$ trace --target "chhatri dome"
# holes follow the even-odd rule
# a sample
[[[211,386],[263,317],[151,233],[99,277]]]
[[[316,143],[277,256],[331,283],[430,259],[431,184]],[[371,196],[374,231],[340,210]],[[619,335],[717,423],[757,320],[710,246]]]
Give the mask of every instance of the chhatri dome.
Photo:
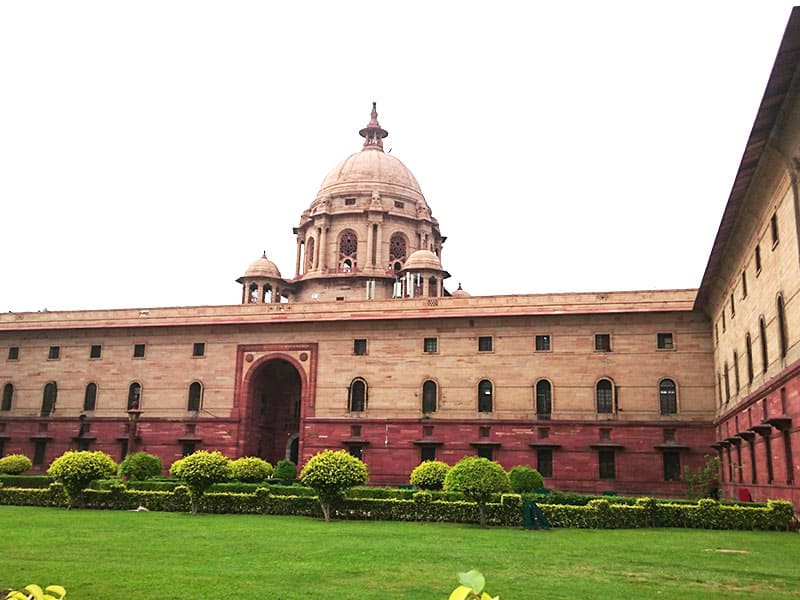
[[[302,213],[298,226],[293,229],[297,242],[294,279],[281,279],[277,267],[264,256],[253,264],[238,282],[251,287],[243,291],[243,302],[250,303],[295,301],[359,301],[379,299],[429,297],[448,295],[442,282],[450,275],[442,268],[441,253],[445,240],[413,174],[398,158],[384,151],[384,140],[389,132],[379,124],[376,103],[373,103],[369,121],[358,133],[364,140],[361,149],[344,159],[326,176],[309,208]]]

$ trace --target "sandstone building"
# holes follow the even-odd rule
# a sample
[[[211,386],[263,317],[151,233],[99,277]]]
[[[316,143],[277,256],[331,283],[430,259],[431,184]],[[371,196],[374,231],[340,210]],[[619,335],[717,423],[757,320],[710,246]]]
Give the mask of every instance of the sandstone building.
[[[288,456],[299,463],[324,448],[346,448],[367,462],[373,483],[404,483],[419,461],[434,458],[451,463],[470,453],[488,456],[508,467],[528,463],[541,471],[549,488],[683,496],[682,470],[700,466],[715,451],[723,458],[722,486],[729,497],[745,489],[756,499],[784,497],[798,502],[800,393],[800,199],[797,180],[800,167],[800,9],[793,10],[699,289],[474,297],[447,281],[445,238],[414,176],[396,157],[383,151],[384,130],[375,110],[362,130],[363,147],[331,170],[295,229],[297,248],[293,275],[287,277],[264,255],[245,269],[236,305],[6,314],[0,316],[0,454],[20,452],[31,456],[39,470],[67,449],[101,449],[119,459],[132,449],[158,454],[166,464],[196,449],[218,449],[230,456],[257,455],[273,462]]]

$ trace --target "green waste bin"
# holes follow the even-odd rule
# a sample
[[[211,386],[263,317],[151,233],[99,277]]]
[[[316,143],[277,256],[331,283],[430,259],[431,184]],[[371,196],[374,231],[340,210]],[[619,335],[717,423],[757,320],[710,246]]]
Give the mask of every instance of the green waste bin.
[[[527,529],[550,529],[550,524],[547,518],[542,511],[534,501],[525,501],[522,506],[522,510],[523,526]]]

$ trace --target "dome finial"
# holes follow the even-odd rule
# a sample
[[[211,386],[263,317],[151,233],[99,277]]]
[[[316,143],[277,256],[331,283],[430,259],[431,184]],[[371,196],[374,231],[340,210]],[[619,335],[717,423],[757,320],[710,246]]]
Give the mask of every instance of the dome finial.
[[[366,127],[360,130],[359,134],[366,139],[363,146],[364,149],[374,149],[383,150],[383,144],[382,139],[388,136],[388,132],[381,127],[378,121],[378,115],[375,102],[373,100],[370,120]]]

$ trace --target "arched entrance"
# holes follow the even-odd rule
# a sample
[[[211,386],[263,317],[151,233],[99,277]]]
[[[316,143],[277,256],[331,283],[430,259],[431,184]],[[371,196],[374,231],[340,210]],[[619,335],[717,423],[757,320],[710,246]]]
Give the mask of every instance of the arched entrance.
[[[284,359],[272,359],[258,366],[249,381],[246,426],[245,454],[249,456],[258,456],[274,464],[281,459],[288,458],[297,463],[297,453],[302,392],[302,383],[300,375],[294,365]]]

